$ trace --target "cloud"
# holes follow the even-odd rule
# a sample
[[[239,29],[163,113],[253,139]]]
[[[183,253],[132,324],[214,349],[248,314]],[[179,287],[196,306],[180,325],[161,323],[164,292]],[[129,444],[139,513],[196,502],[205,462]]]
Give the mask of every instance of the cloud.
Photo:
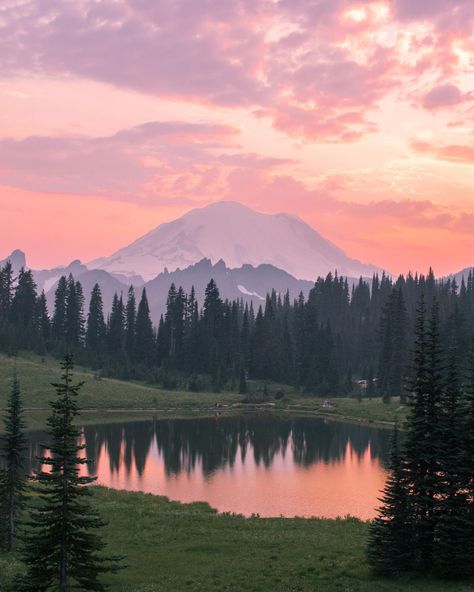
[[[472,34],[470,27],[474,19],[474,8],[471,0],[392,0],[395,16],[403,21],[423,20],[433,22],[438,30],[443,31],[450,31],[455,30],[462,31],[468,34]]]
[[[0,182],[25,189],[48,192],[93,195],[139,203],[157,203],[168,200],[196,200],[220,196],[226,189],[226,177],[232,170],[266,171],[292,163],[290,159],[264,157],[242,151],[239,144],[239,130],[233,126],[205,123],[163,122],[149,122],[138,126],[122,130],[110,136],[100,137],[79,136],[71,137],[58,137],[33,136],[20,140],[6,139],[0,140]]]
[[[430,110],[441,108],[450,107],[457,105],[471,98],[469,93],[463,94],[459,88],[455,85],[450,83],[436,86],[433,88],[422,97],[421,103],[424,108]]]
[[[69,137],[30,137],[20,140],[0,139],[0,178],[5,183],[33,190],[103,195],[118,197],[132,196],[137,192],[159,172],[179,171],[187,168],[198,167],[209,161],[211,150],[235,147],[235,138],[239,131],[226,125],[194,124],[175,122],[150,122],[130,129],[122,130],[109,137],[89,137],[85,136]]]
[[[88,79],[101,81],[155,95],[190,97],[223,105],[248,105],[262,100],[266,89],[252,74],[252,70],[256,67],[262,38],[250,23],[259,16],[249,3],[229,1],[225,8],[216,0],[201,2],[165,0],[158,3],[151,0],[98,2],[87,0],[81,2],[58,0],[38,3],[32,0],[3,9],[0,13],[0,66],[4,74],[26,71],[55,75],[73,74]]]
[[[0,69],[4,77],[28,74],[67,78],[72,76],[102,82],[154,96],[228,108],[243,107],[270,118],[276,128],[292,136],[323,142],[344,142],[356,140],[377,130],[373,115],[383,99],[408,84],[413,84],[422,72],[454,71],[459,65],[453,49],[454,36],[446,37],[445,30],[458,24],[455,35],[463,36],[473,12],[471,1],[374,0],[361,3],[355,0],[201,0],[105,0],[98,2],[91,0],[49,0],[45,2],[24,0],[0,6]],[[425,96],[428,106],[443,101],[435,93]],[[418,22],[421,18],[430,25],[421,32]],[[447,89],[437,92],[447,98]]]
[[[471,165],[474,164],[474,145],[436,145],[432,143],[421,141],[412,141],[411,146],[417,153],[429,156],[437,159]]]

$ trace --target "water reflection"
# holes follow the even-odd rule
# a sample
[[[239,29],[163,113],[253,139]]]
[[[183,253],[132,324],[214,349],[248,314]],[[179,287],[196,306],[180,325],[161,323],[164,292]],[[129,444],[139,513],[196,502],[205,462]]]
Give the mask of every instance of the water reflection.
[[[247,514],[258,513],[265,516],[319,516],[332,517],[349,514],[365,519],[372,518],[386,475],[384,465],[388,451],[390,434],[383,430],[313,418],[280,418],[269,415],[251,415],[239,417],[222,417],[199,419],[153,420],[86,426],[83,430],[87,456],[96,460],[87,470],[98,476],[98,482],[116,488],[144,491],[163,495],[186,502],[203,500],[222,511],[232,511]],[[30,433],[29,470],[35,469],[35,459],[44,440],[44,433]]]

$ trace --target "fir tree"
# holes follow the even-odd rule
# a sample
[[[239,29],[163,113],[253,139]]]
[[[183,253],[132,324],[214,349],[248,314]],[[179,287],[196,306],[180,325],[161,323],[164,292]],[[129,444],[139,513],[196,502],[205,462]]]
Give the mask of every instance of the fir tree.
[[[82,287],[81,283],[75,281],[72,275],[70,275],[67,282],[65,321],[65,336],[67,346],[70,352],[76,351],[78,347],[82,345],[84,336],[84,299]]]
[[[469,522],[468,506],[468,491],[465,486],[466,482],[466,465],[464,461],[465,448],[463,447],[465,410],[462,404],[455,351],[452,349],[446,385],[442,395],[440,420],[438,429],[439,439],[438,459],[440,471],[438,475],[440,482],[438,489],[438,506],[436,519],[434,568],[437,574],[444,577],[457,578],[474,574],[472,558],[474,535],[474,524]]]
[[[10,261],[7,261],[4,266],[0,270],[0,322],[5,322],[8,318],[12,301],[14,289],[14,282],[12,266]]]
[[[437,515],[437,502],[441,483],[440,478],[439,449],[441,444],[440,433],[440,409],[443,383],[439,331],[438,303],[433,301],[430,322],[426,323],[426,307],[423,297],[418,305],[415,335],[415,343],[413,367],[413,375],[410,383],[409,412],[407,423],[407,435],[405,443],[405,473],[410,491],[410,503],[412,516],[411,533],[413,537],[413,567],[423,572],[429,571],[433,567],[434,553],[434,537]]]
[[[108,350],[111,361],[119,366],[123,364],[125,355],[125,313],[122,296],[119,297],[115,292],[113,299],[112,308],[108,323],[107,334]]]
[[[68,288],[67,280],[65,276],[60,277],[55,293],[55,298],[54,311],[52,321],[52,337],[55,344],[56,350],[63,350],[66,338],[66,300]]]
[[[125,323],[125,346],[127,355],[129,360],[133,360],[134,356],[136,323],[136,300],[134,287],[130,286],[128,293],[125,316],[126,316]]]
[[[135,357],[138,363],[140,363],[146,367],[151,365],[154,357],[155,345],[154,339],[153,326],[151,321],[146,289],[143,289],[142,294],[138,308],[136,322],[136,332],[135,353]]]
[[[102,296],[100,286],[96,283],[91,293],[87,323],[85,342],[88,358],[91,364],[95,367],[100,367],[105,347],[106,333],[106,327],[104,317]]]
[[[10,313],[13,294],[13,290],[14,282],[12,266],[9,260],[0,270],[0,348],[5,349],[5,350],[10,348]]]
[[[214,280],[212,278],[206,287],[204,300],[202,320],[203,330],[202,332],[207,346],[203,356],[205,367],[205,371],[212,375],[214,384],[220,382],[221,365],[220,363],[221,353],[220,349],[223,325],[223,302],[220,296],[219,290]]]
[[[43,290],[41,294],[38,298],[36,303],[37,331],[38,333],[37,338],[38,342],[37,347],[38,353],[43,354],[47,352],[50,346],[51,336],[51,324],[48,312],[46,296]]]
[[[393,434],[389,473],[383,492],[383,496],[380,500],[382,504],[378,512],[378,517],[370,524],[369,540],[367,552],[370,565],[376,573],[387,574],[394,573],[406,570],[410,564],[410,558],[412,551],[411,541],[409,536],[410,530],[410,518],[409,493],[404,471],[404,464],[399,441],[398,425],[395,425]]]
[[[2,439],[2,448],[1,453],[4,463],[4,467],[0,477],[0,542],[3,547],[10,551],[14,548],[15,544],[19,512],[23,506],[25,487],[25,477],[23,472],[24,464],[24,455],[26,447],[26,439],[23,432],[24,426],[20,385],[15,372],[4,418],[4,435]]]
[[[404,380],[406,369],[407,325],[407,317],[406,308],[401,287],[394,287],[383,312],[381,319],[380,337],[379,376],[379,388],[384,402],[389,404],[391,396],[404,396]]]
[[[104,544],[100,536],[93,531],[104,524],[87,499],[91,492],[88,485],[94,481],[94,477],[80,476],[80,468],[90,462],[82,456],[83,445],[77,444],[81,433],[74,423],[79,413],[76,401],[81,384],[74,384],[72,374],[73,366],[72,357],[68,355],[63,359],[61,383],[53,384],[57,393],[57,399],[51,402],[52,413],[47,422],[51,443],[40,460],[42,468],[34,475],[34,480],[38,485],[36,503],[31,506],[24,552],[24,560],[27,567],[27,573],[20,588],[25,591],[44,592],[53,589],[63,592],[74,590],[101,591],[106,589],[99,579],[101,574],[114,568],[114,562],[102,556]],[[42,469],[48,466],[48,472]]]
[[[33,349],[37,342],[37,324],[36,285],[33,279],[32,271],[21,269],[19,273],[17,284],[12,301],[10,314],[15,330],[15,345],[20,348]]]
[[[247,392],[247,384],[244,367],[242,365],[240,369],[239,384],[239,394],[246,394]]]

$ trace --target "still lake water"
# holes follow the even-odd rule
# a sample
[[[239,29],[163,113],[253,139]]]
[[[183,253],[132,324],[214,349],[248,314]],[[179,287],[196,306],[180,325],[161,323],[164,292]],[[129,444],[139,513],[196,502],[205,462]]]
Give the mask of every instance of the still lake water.
[[[390,431],[315,418],[283,418],[265,414],[249,414],[244,416],[166,420],[162,419],[84,426],[83,433],[87,456],[95,460],[88,470],[98,477],[97,483],[113,488],[164,495],[183,502],[205,501],[218,510],[239,513],[249,516],[253,513],[263,516],[316,516],[332,518],[349,514],[365,520],[374,517],[380,491],[384,485],[387,474],[385,466],[390,443]],[[43,432],[29,432],[29,470],[36,468],[35,459],[46,439]]]

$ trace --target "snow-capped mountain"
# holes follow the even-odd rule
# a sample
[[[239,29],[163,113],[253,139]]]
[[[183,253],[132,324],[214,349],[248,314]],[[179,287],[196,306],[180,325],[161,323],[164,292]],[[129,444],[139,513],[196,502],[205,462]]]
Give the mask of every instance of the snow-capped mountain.
[[[144,236],[108,257],[92,261],[88,266],[127,276],[139,275],[148,281],[167,269],[171,271],[185,268],[207,257],[213,264],[222,259],[229,268],[236,268],[248,264],[255,266],[270,264],[300,279],[313,280],[335,270],[341,275],[352,277],[369,276],[380,269],[349,257],[337,246],[323,237],[300,218],[289,214],[263,214],[236,202],[218,202],[202,208],[192,210],[180,218],[161,225]]]

